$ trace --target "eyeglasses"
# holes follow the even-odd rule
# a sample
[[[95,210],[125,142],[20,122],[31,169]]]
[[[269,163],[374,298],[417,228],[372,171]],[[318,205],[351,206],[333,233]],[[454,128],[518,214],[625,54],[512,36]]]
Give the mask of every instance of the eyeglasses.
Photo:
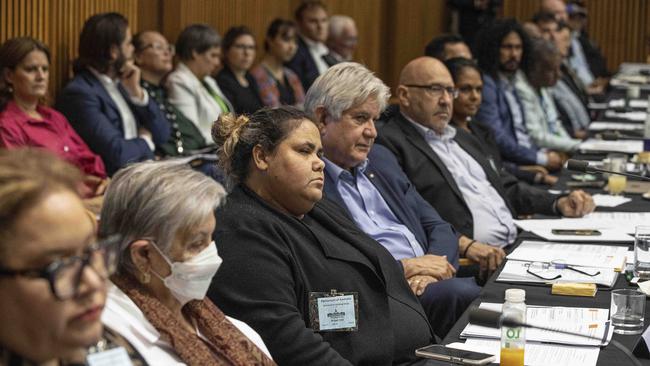
[[[157,52],[162,52],[167,51],[171,54],[175,54],[175,46],[170,44],[164,45],[166,44],[156,43],[153,43],[142,46],[139,51],[142,52],[147,49],[150,48]]]
[[[458,97],[458,89],[451,87],[445,87],[441,85],[437,84],[427,85],[423,85],[407,84],[403,86],[409,87],[425,89],[431,93],[433,97],[440,98],[445,91],[454,99]]]
[[[257,46],[253,45],[235,44],[231,46],[233,47],[232,48],[243,51],[247,50],[250,51],[255,51]]]
[[[76,297],[78,294],[84,269],[89,266],[103,279],[107,279],[116,270],[119,248],[118,244],[121,238],[119,235],[113,235],[102,241],[92,245],[87,249],[83,255],[69,257],[57,260],[51,263],[44,268],[40,269],[35,269],[17,270],[5,268],[0,268],[0,276],[9,277],[19,276],[38,279],[44,279],[48,280],[51,290],[55,297],[61,301]]]
[[[563,276],[559,272],[566,269],[571,270],[590,277],[594,277],[600,274],[600,270],[592,274],[566,264],[563,260],[554,260],[549,263],[547,262],[532,262],[524,264],[527,268],[526,272],[540,279],[549,281],[561,278]]]

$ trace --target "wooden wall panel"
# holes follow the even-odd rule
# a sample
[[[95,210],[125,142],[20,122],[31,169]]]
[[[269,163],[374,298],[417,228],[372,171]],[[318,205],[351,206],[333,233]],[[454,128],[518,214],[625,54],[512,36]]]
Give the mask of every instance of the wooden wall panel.
[[[133,32],[146,29],[159,29],[173,43],[182,28],[192,23],[203,22],[212,25],[223,34],[230,26],[244,24],[250,27],[257,38],[260,52],[266,27],[274,17],[293,18],[293,12],[302,0],[0,0],[0,41],[20,35],[29,35],[42,40],[50,46],[53,55],[51,91],[57,91],[70,76],[71,62],[76,56],[78,35],[85,19],[96,12],[117,11],[128,17]],[[355,18],[359,31],[360,42],[355,58],[377,73],[391,88],[396,85],[400,71],[406,62],[422,54],[423,47],[432,37],[449,30],[450,14],[445,0],[323,0],[331,14],[345,14]],[[590,22],[587,29],[606,55],[610,69],[614,70],[619,63],[625,61],[644,61],[650,52],[650,0],[587,0]],[[538,9],[539,0],[504,0],[503,15],[526,20]]]

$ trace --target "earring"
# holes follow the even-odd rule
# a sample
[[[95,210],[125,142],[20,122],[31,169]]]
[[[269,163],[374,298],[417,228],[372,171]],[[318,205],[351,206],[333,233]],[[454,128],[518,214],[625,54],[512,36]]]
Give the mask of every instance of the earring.
[[[141,278],[141,282],[144,284],[148,284],[150,281],[151,277],[149,272],[143,272]]]

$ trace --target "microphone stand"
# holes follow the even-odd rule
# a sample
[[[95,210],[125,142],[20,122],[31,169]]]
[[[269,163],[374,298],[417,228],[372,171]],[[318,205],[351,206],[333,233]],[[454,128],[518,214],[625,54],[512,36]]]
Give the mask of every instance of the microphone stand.
[[[646,181],[650,181],[649,177],[629,173],[625,172],[618,172],[597,168],[588,165],[588,162],[579,160],[569,159],[567,163],[567,169],[572,171],[588,173],[606,173],[625,176],[640,179]]]

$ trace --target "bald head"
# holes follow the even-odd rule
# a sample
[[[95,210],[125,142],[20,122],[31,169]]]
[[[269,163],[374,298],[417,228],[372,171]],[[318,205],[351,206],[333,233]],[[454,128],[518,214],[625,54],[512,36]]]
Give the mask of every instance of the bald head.
[[[540,7],[540,10],[546,12],[554,14],[557,20],[561,20],[566,22],[568,19],[568,15],[566,9],[566,3],[562,0],[542,0]]]
[[[400,102],[400,110],[412,120],[441,134],[451,117],[453,102],[453,94],[444,89],[453,89],[454,85],[452,77],[443,63],[435,58],[427,57],[419,57],[408,63],[403,69],[400,76],[400,84],[397,90],[397,95]]]

